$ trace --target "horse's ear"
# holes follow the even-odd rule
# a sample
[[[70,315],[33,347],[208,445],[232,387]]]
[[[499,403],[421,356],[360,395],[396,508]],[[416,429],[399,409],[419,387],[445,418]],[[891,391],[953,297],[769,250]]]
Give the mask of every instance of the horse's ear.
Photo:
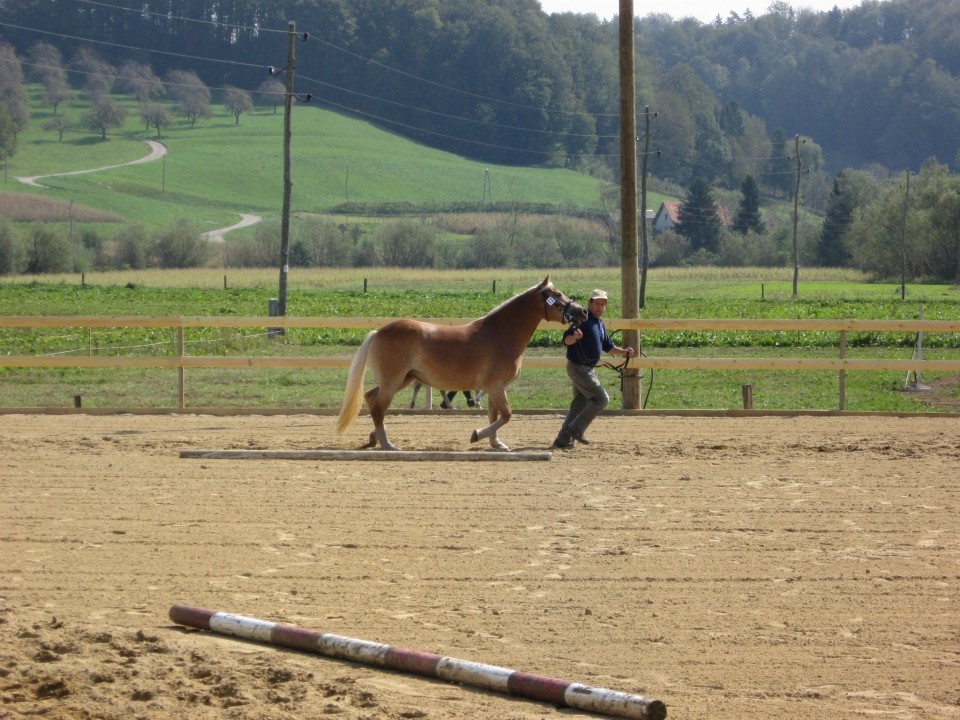
[[[540,284],[540,288],[545,287],[550,283],[550,278],[549,273]]]

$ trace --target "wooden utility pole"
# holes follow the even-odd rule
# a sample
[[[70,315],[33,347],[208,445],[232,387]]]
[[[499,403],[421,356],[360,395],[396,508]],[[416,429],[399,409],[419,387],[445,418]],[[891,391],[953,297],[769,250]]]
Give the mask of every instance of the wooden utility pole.
[[[646,219],[648,162],[650,149],[651,115],[649,106],[645,106],[644,112],[645,120],[644,148],[641,165],[642,166],[640,184],[640,207],[639,211],[640,233],[640,284],[638,304],[638,308],[642,310],[645,306],[645,299],[647,274],[649,263],[648,224]]]
[[[901,240],[901,300],[905,300],[906,259],[906,242],[907,226],[908,210],[910,187],[910,177],[911,173],[908,169],[906,172],[905,191],[902,215]]]
[[[798,217],[799,205],[800,179],[802,167],[802,162],[799,151],[800,141],[800,134],[795,135],[795,155],[797,167],[796,172],[794,206],[793,229],[794,274],[793,275],[793,297],[798,298],[799,260],[798,233]]]
[[[288,56],[286,70],[286,80],[284,112],[283,149],[284,175],[283,198],[281,226],[281,238],[278,316],[286,316],[286,303],[289,266],[289,240],[292,185],[290,164],[291,126],[291,116],[293,96],[295,61],[295,44],[296,34],[294,21],[290,21],[288,28]]]
[[[637,153],[635,91],[635,53],[633,0],[620,0],[619,14],[620,124],[621,204],[622,249],[621,254],[621,286],[622,318],[635,320],[639,315],[639,280],[637,218]],[[622,403],[623,409],[638,409],[640,405],[640,377],[636,368],[630,368],[623,374]],[[635,348],[639,353],[639,331],[626,329],[623,334],[622,346]]]

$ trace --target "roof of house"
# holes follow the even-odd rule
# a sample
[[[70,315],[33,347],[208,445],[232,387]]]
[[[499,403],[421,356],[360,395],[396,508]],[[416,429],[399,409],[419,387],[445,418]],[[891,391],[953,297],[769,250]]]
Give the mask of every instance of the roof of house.
[[[670,220],[675,225],[680,225],[680,219],[679,213],[683,203],[678,201],[664,201],[657,213],[657,217],[662,213],[666,213]],[[732,225],[732,221],[725,206],[720,203],[716,203],[718,216],[722,225],[727,226]]]

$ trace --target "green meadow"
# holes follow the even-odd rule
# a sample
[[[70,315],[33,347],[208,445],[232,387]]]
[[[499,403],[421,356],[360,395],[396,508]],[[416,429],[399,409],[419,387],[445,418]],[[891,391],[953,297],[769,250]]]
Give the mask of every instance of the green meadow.
[[[652,318],[916,318],[922,306],[927,319],[960,320],[960,292],[955,286],[909,286],[906,301],[900,300],[898,285],[870,283],[845,271],[822,270],[801,274],[800,296],[794,300],[788,270],[690,268],[652,271],[649,279],[647,305],[640,316]],[[97,273],[36,278],[10,277],[0,280],[0,315],[266,316],[269,300],[277,295],[278,273],[270,270],[210,270]],[[548,270],[462,272],[385,269],[292,271],[287,303],[289,316],[477,317],[541,279]],[[643,384],[646,409],[728,409],[742,407],[741,385],[752,384],[756,410],[835,410],[838,406],[838,375],[826,371],[646,371]],[[5,368],[0,363],[0,407],[70,407],[78,394],[86,407],[176,407],[176,372],[162,371]],[[187,407],[336,409],[341,401],[346,370],[192,370],[187,372]],[[836,332],[700,332],[658,331],[642,335],[643,350],[648,356],[837,358],[839,352]],[[80,327],[27,330],[0,328],[0,354],[175,355],[175,333],[168,329],[107,328],[90,330]],[[351,355],[365,333],[359,330],[291,329],[282,337],[269,338],[263,329],[189,329],[185,336],[188,354],[254,356]],[[922,380],[936,389],[930,393],[903,392],[910,379],[897,372],[847,372],[846,410],[908,412],[951,411],[960,408],[956,380],[947,373],[927,373]],[[509,394],[516,410],[561,409],[569,402],[569,385],[562,370],[526,369]],[[558,270],[550,275],[562,290],[583,299],[594,286],[611,291],[610,317],[620,317],[620,278],[616,269]],[[848,358],[910,359],[917,337],[904,333],[849,333]],[[960,338],[955,334],[929,334],[924,339],[925,358],[960,359]],[[561,356],[558,330],[536,332],[528,354]],[[619,404],[619,377],[612,370],[600,370],[616,408]],[[395,401],[401,407],[410,400],[407,392]]]

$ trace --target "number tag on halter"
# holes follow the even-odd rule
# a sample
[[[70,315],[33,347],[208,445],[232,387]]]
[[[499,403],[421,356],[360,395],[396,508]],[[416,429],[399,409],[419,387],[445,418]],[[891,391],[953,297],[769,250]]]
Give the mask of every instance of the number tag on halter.
[[[552,306],[557,303],[554,297],[550,297],[546,299],[546,304]]]

